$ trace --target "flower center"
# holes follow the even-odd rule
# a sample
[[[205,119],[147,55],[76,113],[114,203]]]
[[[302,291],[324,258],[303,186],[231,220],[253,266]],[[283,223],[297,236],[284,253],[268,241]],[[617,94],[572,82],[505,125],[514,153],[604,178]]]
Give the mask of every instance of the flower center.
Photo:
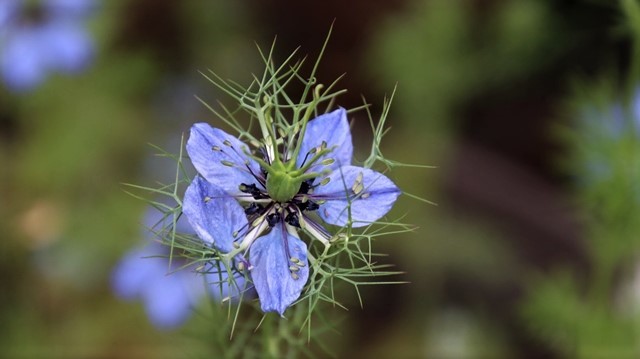
[[[269,195],[275,202],[285,203],[290,201],[299,192],[302,182],[305,180],[299,176],[295,177],[279,162],[275,162],[272,170],[267,174],[266,188]]]

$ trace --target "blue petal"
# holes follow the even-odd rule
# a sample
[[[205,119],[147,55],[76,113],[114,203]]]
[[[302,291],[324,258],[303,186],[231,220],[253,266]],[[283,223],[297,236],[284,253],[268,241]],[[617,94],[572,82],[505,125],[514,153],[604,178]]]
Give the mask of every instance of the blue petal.
[[[40,32],[32,29],[25,29],[21,31],[13,33],[5,42],[3,51],[0,55],[0,70],[5,81],[10,88],[18,91],[22,91],[31,89],[43,81],[48,69],[43,46],[44,46]]]
[[[127,253],[114,269],[112,273],[111,281],[112,287],[116,295],[124,299],[133,299],[140,296],[146,283],[157,274],[158,271],[166,270],[167,266],[162,264],[162,262],[154,258],[143,258],[152,255],[156,255],[161,252],[152,253],[149,246],[138,248]]]
[[[175,327],[183,323],[189,316],[191,312],[191,308],[195,306],[204,292],[204,286],[203,277],[196,273],[187,270],[183,270],[170,274],[166,274],[166,267],[164,271],[158,271],[155,278],[149,281],[145,287],[144,300],[147,313],[151,321],[156,327],[163,328],[170,328]]]
[[[46,57],[51,68],[71,73],[83,70],[89,63],[93,56],[93,44],[89,35],[79,24],[63,21],[56,21],[46,24],[42,29],[42,45],[46,53]]]
[[[198,236],[205,242],[213,246],[223,252],[230,252],[233,248],[233,232],[241,229],[248,223],[243,209],[236,200],[220,188],[210,183],[198,176],[196,176],[186,191],[183,203],[183,211]]]
[[[256,162],[244,155],[243,151],[248,150],[246,145],[234,137],[221,130],[204,123],[197,123],[192,128],[186,148],[193,164],[199,173],[211,183],[230,193],[239,193],[238,187],[242,183],[260,185],[245,164],[248,160],[248,166],[255,175],[261,176],[260,167]],[[234,167],[225,166],[222,161],[232,163]],[[225,140],[234,148],[224,144]]]
[[[327,143],[327,148],[333,148],[333,151],[321,158],[332,158],[336,161],[328,168],[334,169],[344,165],[350,165],[353,155],[353,148],[351,135],[345,109],[341,108],[337,110],[320,116],[308,122],[301,148],[297,161],[297,168],[301,167],[308,152],[312,149],[321,145],[323,141]],[[319,170],[322,168],[313,166],[311,170]]]
[[[274,311],[282,315],[289,305],[298,299],[308,278],[307,248],[305,243],[295,236],[286,231],[283,223],[279,223],[266,235],[257,239],[250,249],[250,260],[252,267],[251,276],[260,301],[262,310],[266,312]],[[296,263],[291,261],[290,257],[297,258],[304,266],[299,266],[297,271],[292,272],[289,267]],[[293,279],[294,274],[298,279]]]
[[[331,172],[329,183],[317,187],[311,197],[315,200],[327,200],[318,210],[320,216],[328,223],[340,226],[344,226],[351,217],[353,227],[360,227],[365,226],[377,220],[386,214],[391,208],[401,192],[392,181],[382,174],[369,169],[353,166],[344,166]],[[360,176],[362,185],[356,184]]]

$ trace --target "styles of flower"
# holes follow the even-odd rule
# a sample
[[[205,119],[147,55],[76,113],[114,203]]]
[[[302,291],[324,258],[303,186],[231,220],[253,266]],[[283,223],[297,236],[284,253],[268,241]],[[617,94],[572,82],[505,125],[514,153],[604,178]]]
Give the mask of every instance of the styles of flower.
[[[44,81],[50,72],[76,73],[86,68],[93,56],[93,42],[84,25],[85,20],[95,7],[95,0],[41,0],[36,2],[20,0],[0,0],[0,74],[9,89],[16,91],[24,91],[32,89]]]
[[[383,174],[370,169],[352,165],[353,146],[346,110],[341,108],[309,120],[303,118],[298,129],[289,133],[277,131],[273,123],[266,118],[259,122],[264,136],[260,144],[253,144],[253,150],[238,138],[205,123],[197,123],[192,127],[186,148],[190,158],[199,175],[194,178],[184,194],[183,212],[200,238],[221,253],[238,271],[245,272],[255,288],[263,311],[283,314],[300,296],[309,277],[310,258],[307,245],[301,238],[301,232],[329,247],[333,236],[322,223],[342,227],[363,227],[375,222],[389,211],[401,192],[393,182]]]

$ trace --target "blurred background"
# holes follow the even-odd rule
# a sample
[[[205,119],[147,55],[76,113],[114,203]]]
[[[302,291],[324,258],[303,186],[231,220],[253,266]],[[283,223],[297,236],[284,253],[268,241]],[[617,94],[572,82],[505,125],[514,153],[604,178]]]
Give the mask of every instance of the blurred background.
[[[340,85],[350,91],[338,101],[345,108],[360,106],[363,94],[377,114],[384,98],[398,85],[382,150],[389,159],[438,167],[434,169],[399,168],[389,175],[403,190],[438,203],[437,207],[403,196],[391,214],[420,227],[412,233],[388,237],[375,244],[409,284],[363,288],[364,307],[360,310],[355,293],[347,289],[341,296],[350,308],[334,337],[326,339],[337,357],[368,358],[497,358],[640,357],[640,277],[636,275],[640,250],[640,186],[640,103],[636,88],[639,73],[640,12],[636,1],[560,0],[366,0],[309,2],[288,0],[238,1],[210,0],[52,0],[46,1],[0,0],[0,247],[0,356],[10,358],[106,358],[211,357],[206,334],[213,325],[195,315],[173,325],[154,325],[142,300],[126,300],[113,289],[113,273],[123,257],[142,242],[146,204],[124,193],[123,182],[151,186],[172,181],[175,163],[157,157],[151,143],[178,154],[181,137],[195,121],[219,122],[194,96],[213,104],[229,100],[197,72],[209,69],[245,85],[262,68],[255,44],[268,48],[276,36],[276,59],[283,59],[299,46],[299,55],[315,58],[333,22],[334,29],[317,77],[324,84],[345,73]],[[365,112],[353,114],[356,160],[364,160],[372,136]]]

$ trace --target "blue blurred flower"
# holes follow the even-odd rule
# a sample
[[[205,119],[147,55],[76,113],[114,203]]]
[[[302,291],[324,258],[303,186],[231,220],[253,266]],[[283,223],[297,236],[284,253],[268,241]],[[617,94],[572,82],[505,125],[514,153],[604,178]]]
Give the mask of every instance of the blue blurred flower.
[[[376,221],[388,212],[400,193],[394,183],[382,174],[369,169],[351,165],[353,150],[351,136],[345,109],[339,109],[309,121],[297,151],[285,148],[282,154],[277,153],[278,149],[267,141],[257,151],[261,157],[250,155],[247,146],[238,139],[205,123],[198,123],[192,127],[186,150],[199,174],[186,190],[182,209],[200,238],[234,259],[241,269],[248,269],[264,312],[275,311],[281,315],[300,295],[309,276],[306,244],[299,238],[298,229],[327,245],[332,236],[314,217],[318,217],[330,225],[361,227]]]
[[[170,328],[182,324],[189,316],[191,308],[197,304],[204,292],[205,288],[203,276],[197,274],[189,270],[179,270],[171,273],[167,273],[173,270],[168,267],[168,259],[156,256],[168,256],[165,246],[150,242],[127,253],[113,272],[113,287],[118,296],[125,299],[139,299],[143,301],[148,315],[152,323],[158,328]]]
[[[227,282],[219,283],[227,278],[226,272],[221,276],[214,273],[208,273],[204,274],[197,271],[194,265],[182,267],[183,262],[178,256],[174,256],[170,268],[169,263],[169,248],[149,238],[144,241],[138,248],[133,249],[124,256],[112,273],[112,286],[117,296],[129,300],[139,299],[144,303],[148,316],[153,324],[159,328],[171,328],[181,325],[190,315],[191,309],[197,305],[208,289],[210,294],[219,300],[229,296],[237,298],[239,291],[244,285],[244,276],[236,276],[234,289],[230,291]],[[154,211],[145,217],[145,223],[154,228],[163,224],[160,212]],[[182,233],[188,234],[193,232],[187,221],[182,219],[178,221],[176,230]],[[204,270],[211,266],[205,266]]]
[[[50,72],[58,71],[66,73],[76,73],[87,67],[93,55],[93,43],[84,25],[84,20],[95,6],[95,0],[43,0],[34,4],[21,0],[0,0],[0,73],[4,81],[11,90],[22,91],[32,89],[43,81]]]

